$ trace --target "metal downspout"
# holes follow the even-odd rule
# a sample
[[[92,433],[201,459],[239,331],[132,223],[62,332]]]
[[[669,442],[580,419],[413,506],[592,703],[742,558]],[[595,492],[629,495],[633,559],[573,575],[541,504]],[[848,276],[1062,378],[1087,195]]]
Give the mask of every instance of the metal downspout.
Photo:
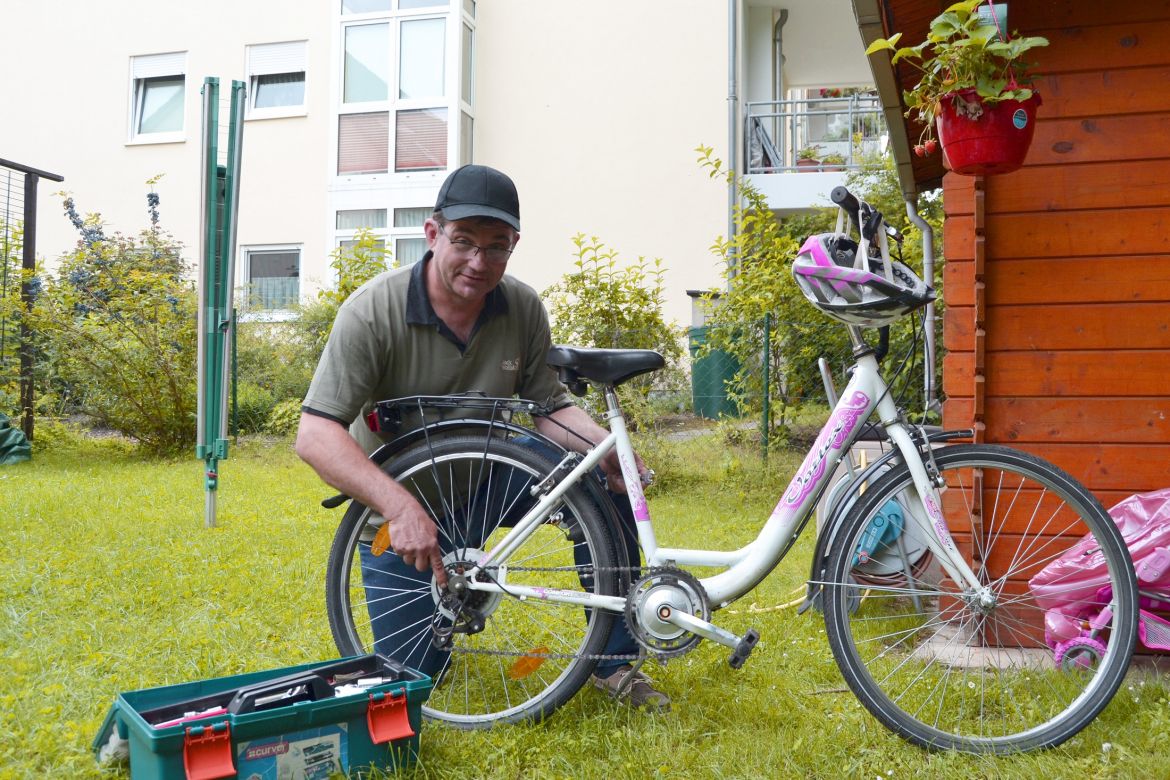
[[[773,83],[773,100],[778,103],[784,99],[783,76],[783,67],[785,59],[783,51],[783,38],[782,29],[788,18],[789,13],[787,9],[781,9],[773,28],[773,62],[774,66]],[[780,140],[779,125],[773,120],[773,138]],[[791,141],[785,145],[791,147]]]
[[[733,173],[737,171],[739,166],[737,72],[738,46],[738,28],[737,15],[739,0],[728,0],[728,167]],[[735,210],[738,202],[737,183],[738,172],[728,179],[728,225],[727,234],[729,242],[734,240],[736,235]],[[728,258],[729,280],[735,276],[736,259],[733,248]]]
[[[941,412],[941,407],[937,399],[937,393],[935,385],[935,367],[936,363],[935,340],[935,303],[929,303],[925,310],[924,361],[925,359],[924,386],[925,411]],[[905,205],[908,218],[922,233],[923,277],[927,284],[934,287],[934,267],[933,234],[932,228],[917,212],[917,198],[905,198]]]

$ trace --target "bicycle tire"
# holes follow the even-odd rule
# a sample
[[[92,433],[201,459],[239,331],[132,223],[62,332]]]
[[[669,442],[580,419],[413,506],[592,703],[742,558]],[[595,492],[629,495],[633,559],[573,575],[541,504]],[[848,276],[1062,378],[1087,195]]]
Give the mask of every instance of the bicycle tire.
[[[422,709],[425,717],[465,728],[480,728],[502,723],[544,719],[570,698],[589,678],[606,643],[614,618],[612,613],[532,599],[480,596],[479,611],[484,614],[484,630],[471,634],[453,633],[453,650],[434,673],[435,687]],[[477,562],[480,551],[488,552],[509,528],[499,525],[500,517],[531,497],[527,489],[552,471],[556,464],[524,445],[497,438],[457,436],[424,442],[387,461],[382,468],[415,496],[440,527],[440,542],[446,555]],[[513,567],[536,566],[543,571],[509,571],[493,575],[509,583],[616,595],[617,582],[611,536],[596,507],[580,486],[573,486],[550,516],[559,520],[542,524],[508,560]],[[362,552],[371,555],[371,521],[381,520],[366,507],[353,501],[336,533],[329,557],[326,578],[326,601],[331,630],[341,655],[356,655],[375,651],[373,617],[389,606],[374,603],[387,598],[376,593],[368,599],[363,580]],[[411,629],[409,657],[397,659],[409,665],[425,651],[433,636],[429,620]],[[407,584],[398,598],[419,600],[433,617],[437,598],[427,574],[425,586]],[[598,571],[582,576],[583,567],[574,557],[574,550],[590,559]]]
[[[981,606],[962,599],[954,582],[938,568],[914,582],[914,589],[847,584],[856,549],[871,517],[892,497],[922,512],[906,464],[895,467],[874,483],[850,513],[828,565],[824,597],[826,629],[831,649],[848,686],[880,722],[906,740],[923,747],[975,753],[1013,753],[1059,745],[1089,724],[1111,700],[1128,669],[1137,634],[1137,585],[1128,551],[1118,530],[1098,501],[1064,471],[1030,454],[995,445],[955,445],[935,452],[937,467],[944,480],[943,510],[958,550],[995,595],[995,605]],[[1095,665],[1071,671],[1059,670],[1043,632],[1045,611],[1026,582],[1088,533],[1104,558],[1115,600],[1104,657]],[[864,600],[854,614],[847,605],[860,589]],[[906,533],[922,534],[917,525],[907,522]]]

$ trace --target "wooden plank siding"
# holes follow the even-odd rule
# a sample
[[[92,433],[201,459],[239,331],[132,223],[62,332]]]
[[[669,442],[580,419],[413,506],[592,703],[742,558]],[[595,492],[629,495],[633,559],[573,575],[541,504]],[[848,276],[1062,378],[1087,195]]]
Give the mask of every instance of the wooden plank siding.
[[[1034,141],[1023,169],[1010,174],[979,179],[946,174],[944,186],[944,426],[976,427],[985,442],[1010,444],[1048,459],[1082,482],[1108,508],[1131,494],[1170,486],[1170,0],[1102,4],[1094,0],[1041,0],[1011,4],[1009,26],[1025,35],[1046,35],[1051,45],[1035,53],[1039,76],[1035,85],[1042,96]],[[1034,627],[1019,644],[1039,644],[1038,616],[1018,616]],[[953,523],[959,544],[970,544],[971,527]],[[1016,578],[1008,590],[1022,593],[1027,582]]]
[[[1078,478],[1108,506],[1130,494],[1170,485],[1170,2],[1149,0],[1105,6],[1088,0],[1047,0],[1011,6],[1010,26],[1023,34],[1047,36],[1051,45],[1035,52],[1042,98],[1035,138],[1023,170],[980,180],[948,174],[944,179],[944,297],[944,425],[965,428],[979,420],[984,441],[1009,443],[1048,458]],[[976,197],[981,197],[983,231],[976,233]],[[982,276],[976,277],[977,245],[983,253]]]

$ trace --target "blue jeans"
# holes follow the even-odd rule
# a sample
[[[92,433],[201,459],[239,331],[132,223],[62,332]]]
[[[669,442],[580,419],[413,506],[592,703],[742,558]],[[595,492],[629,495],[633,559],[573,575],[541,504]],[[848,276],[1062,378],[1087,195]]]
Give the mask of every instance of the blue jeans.
[[[434,677],[445,665],[450,654],[433,646],[430,628],[436,606],[430,591],[431,571],[420,572],[390,551],[374,557],[368,544],[360,544],[363,581],[376,651]],[[486,527],[485,518],[503,516],[500,526],[512,526],[535,504],[535,499],[527,495],[523,485],[510,486],[511,480],[500,478],[481,483],[470,506],[455,511],[454,522],[465,528]],[[620,528],[615,529],[615,545],[624,545],[630,565],[637,566],[641,559],[633,515],[626,495],[610,493],[620,519]],[[602,653],[609,655],[632,655],[640,652],[624,621],[619,617],[613,621],[609,639]],[[556,463],[562,457],[543,443],[529,437],[521,437],[514,440]],[[605,676],[628,662],[620,660],[604,660],[598,663],[597,674]],[[576,566],[592,564],[587,548],[580,544],[575,551]],[[452,535],[440,532],[440,544],[444,554],[454,547]],[[481,538],[463,538],[458,544],[475,547],[483,543]]]

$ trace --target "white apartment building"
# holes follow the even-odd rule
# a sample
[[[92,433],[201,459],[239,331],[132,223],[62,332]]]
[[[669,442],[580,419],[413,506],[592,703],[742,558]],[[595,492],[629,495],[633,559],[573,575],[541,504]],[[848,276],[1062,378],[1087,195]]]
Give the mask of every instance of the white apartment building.
[[[72,0],[63,4],[15,3],[0,14],[6,120],[0,127],[0,157],[62,175],[80,210],[101,212],[110,229],[134,234],[147,224],[145,181],[158,175],[163,225],[187,246],[189,260],[197,263],[201,88],[205,76],[219,77],[224,104],[232,79],[248,84],[238,228],[237,283],[252,291],[251,310],[277,315],[330,281],[329,254],[362,227],[373,230],[399,263],[415,262],[424,250],[421,226],[449,169],[470,161],[508,171],[520,190],[524,231],[509,272],[542,290],[572,268],[574,234],[595,235],[627,259],[663,257],[667,268],[667,316],[683,324],[691,319],[687,290],[720,286],[720,265],[708,248],[728,227],[728,189],[699,168],[695,148],[702,143],[753,176],[780,212],[807,207],[843,180],[841,171],[795,172],[796,147],[822,139],[828,147],[857,134],[840,101],[817,105],[819,90],[864,86],[870,79],[849,0],[594,0],[280,0],[88,3]],[[77,241],[52,186],[40,187],[37,254],[50,262]]]

